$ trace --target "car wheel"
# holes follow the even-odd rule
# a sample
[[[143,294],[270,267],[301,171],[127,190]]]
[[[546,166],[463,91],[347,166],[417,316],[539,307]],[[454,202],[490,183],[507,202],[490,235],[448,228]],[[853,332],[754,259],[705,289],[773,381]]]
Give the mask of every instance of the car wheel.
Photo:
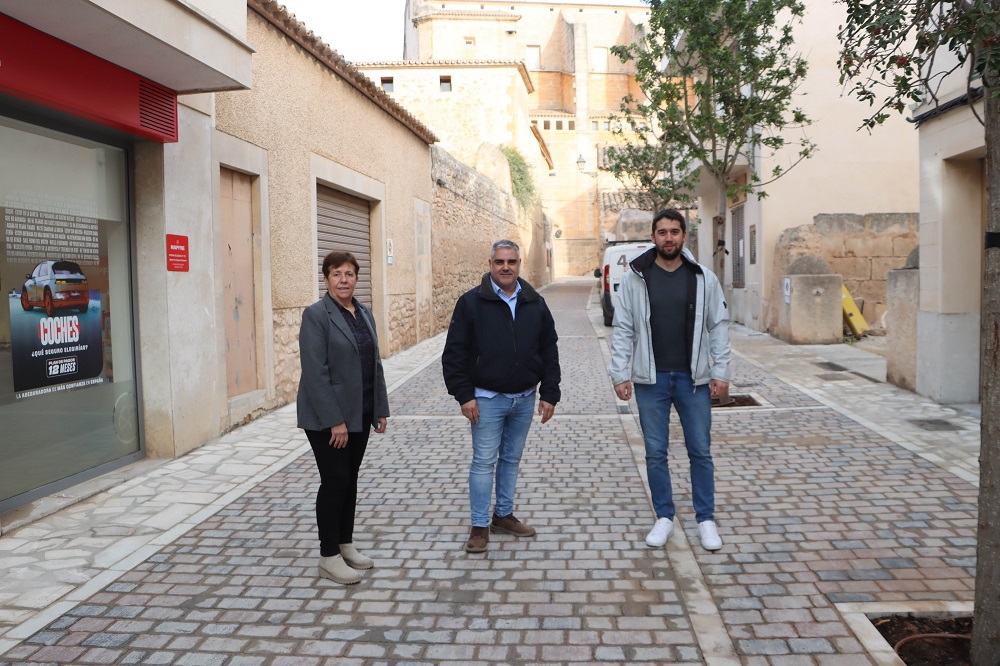
[[[611,316],[604,314],[604,325],[607,327],[611,327],[613,322],[613,315]]]
[[[46,290],[44,294],[44,308],[46,313],[48,317],[53,317],[55,314],[55,308],[51,293],[49,290]]]
[[[29,300],[27,290],[23,288],[21,294],[20,300],[21,306],[24,311],[31,311],[33,308]]]

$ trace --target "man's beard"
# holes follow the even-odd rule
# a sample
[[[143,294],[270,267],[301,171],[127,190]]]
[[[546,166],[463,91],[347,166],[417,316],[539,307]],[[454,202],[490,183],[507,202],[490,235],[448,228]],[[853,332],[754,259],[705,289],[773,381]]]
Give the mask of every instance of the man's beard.
[[[665,245],[663,248],[658,247],[657,252],[660,257],[665,259],[671,261],[677,258],[680,254],[683,248],[683,245],[676,245],[673,252],[669,252],[665,249]]]

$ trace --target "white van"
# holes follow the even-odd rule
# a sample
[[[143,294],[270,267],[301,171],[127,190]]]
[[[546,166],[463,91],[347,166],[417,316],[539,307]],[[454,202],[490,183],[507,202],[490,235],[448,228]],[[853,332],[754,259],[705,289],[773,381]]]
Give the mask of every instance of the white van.
[[[629,241],[613,243],[605,249],[602,265],[595,273],[597,277],[602,277],[602,307],[605,326],[611,326],[612,324],[617,293],[625,272],[630,270],[629,262],[644,252],[654,247],[652,241],[640,242]]]

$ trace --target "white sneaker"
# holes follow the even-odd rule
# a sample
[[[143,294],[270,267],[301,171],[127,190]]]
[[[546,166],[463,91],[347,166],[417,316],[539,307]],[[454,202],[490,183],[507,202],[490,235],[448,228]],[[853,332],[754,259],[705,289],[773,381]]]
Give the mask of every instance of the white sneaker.
[[[698,527],[701,544],[704,549],[711,551],[715,551],[721,549],[723,544],[722,540],[718,532],[715,521],[710,520],[699,522]]]
[[[652,529],[646,537],[645,541],[648,547],[663,547],[671,534],[673,530],[673,520],[668,518],[658,518]]]

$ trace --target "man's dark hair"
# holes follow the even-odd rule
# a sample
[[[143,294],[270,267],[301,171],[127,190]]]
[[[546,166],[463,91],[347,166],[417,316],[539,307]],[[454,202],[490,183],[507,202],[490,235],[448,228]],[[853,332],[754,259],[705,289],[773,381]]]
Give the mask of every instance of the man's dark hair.
[[[673,220],[679,222],[682,232],[686,234],[686,222],[684,217],[677,209],[669,208],[660,211],[653,217],[651,232],[655,234],[657,224],[660,220],[667,219]]]
[[[322,269],[324,278],[328,278],[331,270],[349,263],[353,265],[356,275],[360,275],[360,267],[358,262],[354,255],[350,252],[333,250],[326,255],[322,265]]]

